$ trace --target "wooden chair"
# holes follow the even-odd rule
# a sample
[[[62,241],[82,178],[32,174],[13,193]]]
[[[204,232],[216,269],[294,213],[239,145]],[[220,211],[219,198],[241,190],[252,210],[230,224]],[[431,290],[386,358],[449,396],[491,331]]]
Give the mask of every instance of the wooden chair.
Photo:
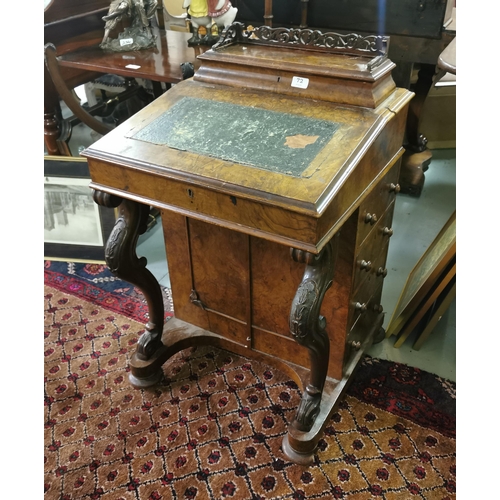
[[[78,86],[98,78],[102,73],[96,71],[92,72],[70,68],[60,68],[57,62],[57,56],[83,46],[101,42],[103,31],[102,17],[108,12],[109,0],[89,0],[85,2],[67,2],[63,0],[52,0],[44,10],[44,54],[45,58],[44,75],[44,134],[46,150],[49,155],[61,155],[72,156],[68,143],[71,136],[72,127],[81,121],[100,134],[107,134],[113,127],[97,119],[95,115],[104,108],[104,104],[85,110],[72,90]],[[60,103],[60,98],[64,101],[73,114],[69,119],[63,119]],[[121,94],[120,101],[137,92],[136,86],[130,80],[126,94]]]

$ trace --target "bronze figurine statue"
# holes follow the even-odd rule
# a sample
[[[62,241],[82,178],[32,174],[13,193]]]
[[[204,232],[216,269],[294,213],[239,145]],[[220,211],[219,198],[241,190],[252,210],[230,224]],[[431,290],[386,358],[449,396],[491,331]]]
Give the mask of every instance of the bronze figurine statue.
[[[103,39],[100,45],[101,49],[119,52],[139,50],[151,47],[155,44],[155,37],[151,28],[151,19],[155,14],[158,5],[156,0],[112,0],[107,15],[102,18],[105,22],[105,30]],[[131,19],[131,25],[127,27],[119,34],[117,39],[109,39],[110,34],[117,26],[119,22],[127,19]]]

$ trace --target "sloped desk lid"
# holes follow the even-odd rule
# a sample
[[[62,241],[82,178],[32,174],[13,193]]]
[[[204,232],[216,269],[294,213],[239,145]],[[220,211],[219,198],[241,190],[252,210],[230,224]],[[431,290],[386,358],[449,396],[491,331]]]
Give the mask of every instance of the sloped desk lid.
[[[340,105],[332,103],[208,84],[188,80],[177,85],[92,145],[84,153],[85,157],[119,162],[130,168],[150,171],[157,174],[202,185],[228,193],[318,216],[341,186],[388,121],[410,100],[412,94],[404,89],[397,89],[376,109]],[[276,135],[272,136],[271,123],[276,124]],[[99,174],[96,170],[93,180],[99,183]],[[222,111],[215,119],[214,111]],[[263,124],[268,119],[270,125]],[[197,102],[200,106],[196,113]]]
[[[132,136],[135,139],[176,149],[232,162],[236,164],[259,168],[273,172],[299,177],[329,141],[340,125],[334,122],[255,107],[194,97],[184,97],[156,119]]]

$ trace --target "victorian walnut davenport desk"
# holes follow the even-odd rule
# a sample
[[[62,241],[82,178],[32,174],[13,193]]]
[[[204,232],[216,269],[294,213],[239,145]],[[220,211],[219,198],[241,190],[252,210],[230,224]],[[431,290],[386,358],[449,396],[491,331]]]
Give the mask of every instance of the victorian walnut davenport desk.
[[[193,78],[181,82],[83,152],[89,163],[95,202],[120,211],[106,248],[106,260],[113,273],[143,289],[150,311],[150,320],[131,360],[130,382],[137,387],[153,386],[162,376],[161,367],[173,353],[192,345],[207,343],[271,364],[287,372],[302,387],[302,400],[282,445],[287,458],[298,463],[310,464],[323,429],[351,378],[354,368],[375,337],[383,337],[381,296],[397,184],[407,109],[413,93],[395,86],[390,72],[395,65],[387,58],[387,37],[327,34],[302,30],[260,27],[250,32],[239,22],[227,28],[218,44],[200,56],[200,67]],[[134,251],[138,236],[144,231],[150,204],[161,210],[175,315],[165,324],[160,286]]]

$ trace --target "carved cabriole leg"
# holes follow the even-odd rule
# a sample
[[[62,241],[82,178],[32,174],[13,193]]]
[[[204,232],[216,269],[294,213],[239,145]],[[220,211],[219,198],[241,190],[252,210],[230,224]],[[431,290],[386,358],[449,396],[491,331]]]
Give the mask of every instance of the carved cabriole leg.
[[[311,429],[318,414],[324,385],[327,376],[330,346],[327,332],[325,331],[326,321],[324,317],[320,315],[320,308],[327,289],[331,286],[338,245],[338,234],[324,248],[319,255],[316,255],[296,249],[291,249],[291,256],[297,262],[306,263],[304,274],[292,303],[289,322],[290,331],[299,344],[305,346],[309,350],[310,362],[310,380],[304,392],[292,425],[298,430],[306,432]]]
[[[164,320],[164,306],[161,288],[157,280],[146,267],[147,261],[144,257],[138,258],[136,254],[136,248],[138,237],[146,231],[149,213],[149,206],[94,190],[94,201],[101,205],[109,207],[119,207],[119,215],[106,245],[105,254],[106,263],[114,275],[138,287],[143,293],[147,301],[149,312],[149,321],[145,326],[147,331],[140,337],[134,357],[142,361],[148,360],[154,357],[164,346],[161,340]],[[144,378],[138,379],[132,371],[130,378],[133,385],[144,387],[155,384],[162,376],[161,368]]]

